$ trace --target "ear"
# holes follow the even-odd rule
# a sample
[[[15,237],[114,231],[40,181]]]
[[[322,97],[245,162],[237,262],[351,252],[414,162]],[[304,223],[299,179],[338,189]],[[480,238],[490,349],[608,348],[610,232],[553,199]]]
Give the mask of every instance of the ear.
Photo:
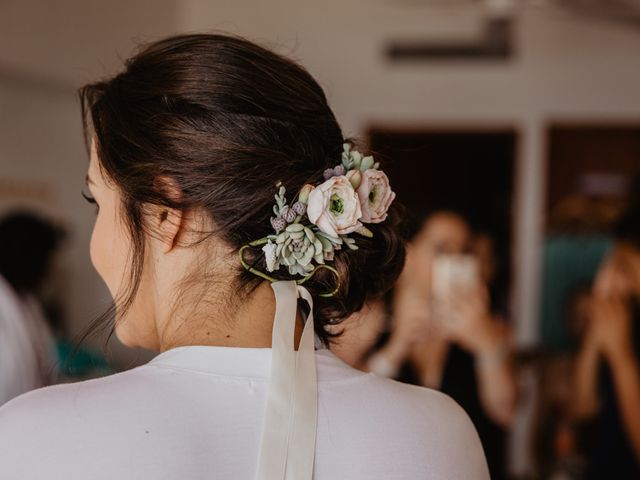
[[[181,210],[164,206],[155,206],[152,211],[152,221],[158,238],[162,243],[162,253],[169,253],[177,246],[180,239],[185,234],[186,226],[186,218],[185,213]],[[156,187],[165,194],[168,198],[177,203],[182,199],[182,192],[175,181],[169,177],[163,176],[155,180]]]

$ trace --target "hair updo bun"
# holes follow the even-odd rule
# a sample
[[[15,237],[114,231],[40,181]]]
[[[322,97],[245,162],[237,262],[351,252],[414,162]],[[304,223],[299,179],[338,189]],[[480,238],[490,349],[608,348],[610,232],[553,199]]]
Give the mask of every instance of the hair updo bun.
[[[134,249],[131,287],[123,304],[129,304],[136,292],[142,271],[144,218],[141,205],[151,203],[182,209],[202,208],[214,218],[217,236],[236,249],[271,232],[270,218],[276,182],[281,181],[288,192],[298,192],[305,183],[322,183],[324,170],[339,164],[344,140],[341,130],[321,88],[308,72],[295,62],[241,38],[214,34],[191,34],[174,36],[146,45],[125,63],[125,70],[113,78],[84,86],[79,91],[87,140],[90,122],[102,170],[123,192],[124,210]],[[320,272],[305,284],[314,296],[314,312],[316,333],[325,341],[330,337],[324,326],[337,323],[362,307],[367,298],[383,294],[393,285],[403,265],[404,247],[397,231],[398,207],[392,204],[387,221],[369,226],[374,235],[370,238],[358,238],[358,250],[338,250],[332,264],[340,274],[340,289],[334,297],[326,298],[316,295],[332,289],[335,284],[334,274],[327,271]],[[181,200],[169,198],[153,182],[160,176],[170,177],[181,190]],[[262,280],[242,268],[238,262],[238,281],[241,291],[252,291]],[[255,266],[264,270],[264,260],[255,255]],[[273,275],[280,279],[292,279],[283,271]]]

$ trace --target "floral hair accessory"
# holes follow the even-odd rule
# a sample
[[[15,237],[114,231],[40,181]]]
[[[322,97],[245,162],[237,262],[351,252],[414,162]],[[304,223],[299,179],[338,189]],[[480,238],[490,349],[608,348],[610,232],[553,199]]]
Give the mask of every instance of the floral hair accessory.
[[[370,238],[374,233],[364,225],[383,222],[387,217],[387,212],[396,195],[391,189],[388,178],[371,156],[364,156],[349,144],[344,143],[341,164],[323,171],[324,182],[316,186],[308,184],[303,186],[293,204],[288,205],[285,187],[279,182],[273,209],[274,216],[270,220],[274,233],[245,245],[239,251],[241,264],[249,271],[272,282],[277,279],[248,265],[244,258],[244,250],[261,245],[268,272],[274,272],[286,266],[290,275],[301,276],[296,283],[301,284],[311,278],[318,269],[328,269],[338,277],[338,271],[327,263],[333,261],[336,251],[344,248],[358,250],[356,240],[348,236],[353,233]],[[339,286],[332,292],[323,296],[331,296],[338,290]]]

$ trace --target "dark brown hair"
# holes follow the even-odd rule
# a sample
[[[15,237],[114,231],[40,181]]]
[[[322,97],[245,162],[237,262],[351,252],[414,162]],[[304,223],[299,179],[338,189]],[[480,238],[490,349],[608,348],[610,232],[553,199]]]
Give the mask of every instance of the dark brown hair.
[[[0,273],[19,294],[34,294],[41,285],[49,271],[53,257],[64,239],[65,233],[62,229],[49,220],[33,212],[25,211],[16,211],[8,214],[0,220]]]
[[[125,70],[112,78],[84,86],[79,91],[87,146],[94,135],[100,165],[106,176],[118,186],[123,198],[123,208],[133,243],[131,282],[126,292],[116,300],[117,308],[128,308],[137,291],[142,270],[145,246],[143,204],[153,204],[182,209],[200,208],[208,212],[217,228],[213,234],[236,250],[246,243],[273,232],[269,222],[277,181],[284,183],[290,197],[306,183],[320,183],[324,169],[339,164],[344,138],[322,89],[306,70],[294,62],[244,39],[218,34],[189,34],[170,37],[144,46],[125,63]],[[338,322],[361,308],[368,296],[380,296],[392,286],[403,265],[405,247],[395,230],[399,214],[394,206],[386,222],[372,226],[373,238],[357,238],[359,251],[338,251],[333,265],[340,271],[341,288],[333,298],[314,297],[315,332],[324,340],[329,339],[324,325]],[[336,280],[326,269],[305,284],[313,294],[329,290]],[[237,288],[242,294],[252,291],[262,280],[242,268],[238,262]],[[170,198],[156,184],[159,177],[170,178],[181,191],[180,201]],[[265,271],[263,255],[255,254],[252,260],[255,267]],[[280,279],[291,279],[283,270],[275,275]]]

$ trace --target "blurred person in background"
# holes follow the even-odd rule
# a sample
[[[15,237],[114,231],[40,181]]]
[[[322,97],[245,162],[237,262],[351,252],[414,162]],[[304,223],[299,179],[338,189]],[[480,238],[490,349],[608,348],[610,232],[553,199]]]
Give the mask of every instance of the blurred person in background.
[[[590,451],[586,447],[589,435],[588,425],[576,418],[576,394],[572,386],[580,360],[579,352],[587,337],[594,310],[593,285],[603,262],[615,244],[611,234],[613,226],[623,211],[624,203],[619,195],[583,186],[562,198],[550,210],[547,236],[543,245],[541,303],[540,308],[541,348],[531,355],[531,367],[536,379],[536,388],[532,393],[535,400],[535,415],[531,426],[533,450],[539,475],[544,478],[584,479]]]
[[[561,200],[551,208],[549,223],[549,232],[544,242],[542,257],[542,286],[540,310],[541,340],[545,355],[563,354],[571,350],[574,345],[574,339],[566,321],[567,308],[574,293],[583,286],[593,282],[599,267],[608,252],[612,247],[611,226],[620,213],[605,199],[593,198],[583,194],[570,194]]]
[[[586,422],[591,435],[587,451],[588,464],[586,479],[614,478],[619,479],[640,479],[640,203],[635,199],[632,206],[619,222],[615,230],[616,243],[613,250],[604,261],[597,275],[592,294],[588,323],[578,358],[575,375],[575,418]]]
[[[478,430],[489,465],[492,479],[505,478],[506,430],[511,423],[516,401],[516,385],[510,359],[510,333],[505,323],[491,306],[489,288],[496,272],[495,258],[490,237],[485,234],[475,239],[464,219],[455,213],[442,211],[428,217],[408,246],[405,267],[388,304],[389,317],[381,301],[369,306],[345,324],[345,332],[333,348],[343,359],[360,368],[409,383],[435,388],[451,396],[467,411]],[[470,255],[472,248],[477,253]]]
[[[56,359],[55,344],[52,332],[38,298],[38,294],[47,276],[54,256],[63,237],[62,232],[50,222],[32,213],[15,213],[5,216],[0,222],[0,405],[14,397],[31,390],[51,384],[56,378]]]

